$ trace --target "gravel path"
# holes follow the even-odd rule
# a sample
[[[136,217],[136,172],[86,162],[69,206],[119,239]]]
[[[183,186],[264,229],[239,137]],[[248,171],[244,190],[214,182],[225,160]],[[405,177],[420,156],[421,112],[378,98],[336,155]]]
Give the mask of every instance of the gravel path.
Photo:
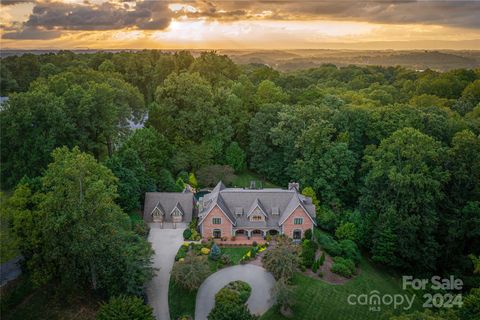
[[[273,305],[273,301],[271,297],[271,290],[275,283],[274,277],[261,267],[250,264],[239,265],[223,269],[211,275],[203,282],[198,291],[196,301],[195,316],[195,320],[206,320],[209,313],[214,306],[214,297],[216,293],[230,282],[240,280],[247,283],[251,286],[252,291],[247,303],[249,309],[252,314],[260,315],[269,309]]]
[[[156,275],[149,284],[147,288],[147,292],[149,304],[153,307],[156,319],[161,320],[170,320],[168,301],[168,292],[170,276],[170,273],[174,263],[174,259],[177,252],[183,242],[183,231],[185,227],[184,225],[176,227],[178,229],[161,229],[159,225],[151,222],[150,227],[149,241],[150,241],[155,252],[153,264],[155,268],[159,269]]]

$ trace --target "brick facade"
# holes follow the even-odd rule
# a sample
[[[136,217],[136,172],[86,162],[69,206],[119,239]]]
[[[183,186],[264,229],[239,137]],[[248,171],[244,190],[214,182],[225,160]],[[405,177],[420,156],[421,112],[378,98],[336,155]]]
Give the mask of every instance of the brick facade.
[[[293,234],[295,230],[301,230],[301,237],[305,236],[304,235],[304,232],[308,229],[312,229],[313,225],[313,223],[311,219],[304,210],[300,207],[298,207],[285,221],[282,226],[283,233],[288,236],[288,237],[293,238]],[[299,225],[295,224],[294,223],[295,218],[303,218],[303,223]]]
[[[221,236],[230,239],[232,235],[232,224],[222,211],[220,210],[218,206],[215,206],[206,217],[201,226],[202,232],[202,237],[207,240],[209,237],[213,237],[213,231],[217,229],[221,231]],[[221,218],[221,224],[213,224],[213,218]]]

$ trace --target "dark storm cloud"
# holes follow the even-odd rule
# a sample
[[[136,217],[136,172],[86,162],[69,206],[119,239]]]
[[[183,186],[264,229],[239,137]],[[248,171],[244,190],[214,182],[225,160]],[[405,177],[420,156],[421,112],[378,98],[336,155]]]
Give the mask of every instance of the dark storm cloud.
[[[54,30],[40,30],[36,28],[26,27],[19,32],[8,32],[1,37],[5,39],[22,40],[48,40],[56,38],[60,36],[62,32]]]
[[[261,14],[270,11],[269,15],[264,16],[268,19],[286,20],[301,19],[305,20],[318,19],[347,20],[392,24],[432,24],[457,27],[480,28],[480,0],[467,1],[459,0],[381,0],[359,1],[351,0],[323,1],[236,1],[198,2],[199,12],[186,14],[193,17],[205,16],[221,20],[227,20],[258,19]]]
[[[33,0],[1,0],[0,3],[2,5],[13,5],[25,3],[30,3],[35,1]]]
[[[94,4],[87,2],[80,4],[73,4],[57,2],[40,2],[36,3],[31,14],[28,19],[18,31],[4,34],[3,37],[10,39],[37,39],[42,36],[35,33],[46,33],[52,35],[61,36],[59,31],[66,30],[81,30],[85,31],[112,30],[127,28],[135,28],[147,30],[160,30],[168,27],[172,17],[172,13],[168,8],[168,3],[163,1],[138,1],[135,6],[130,6],[126,3],[114,2],[107,2],[99,4]],[[57,33],[51,33],[54,29]]]

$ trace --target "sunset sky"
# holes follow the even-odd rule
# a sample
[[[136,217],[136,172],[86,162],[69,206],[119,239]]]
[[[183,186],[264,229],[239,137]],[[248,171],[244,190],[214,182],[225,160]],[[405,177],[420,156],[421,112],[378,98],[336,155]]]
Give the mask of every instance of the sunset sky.
[[[136,1],[110,0],[34,0],[30,1],[1,0],[0,13],[1,45],[3,49],[89,49],[147,48],[170,49],[182,48],[201,49],[273,49],[317,48],[386,49],[480,49],[480,0],[471,1],[427,0],[384,0],[362,1],[347,0],[325,1]]]

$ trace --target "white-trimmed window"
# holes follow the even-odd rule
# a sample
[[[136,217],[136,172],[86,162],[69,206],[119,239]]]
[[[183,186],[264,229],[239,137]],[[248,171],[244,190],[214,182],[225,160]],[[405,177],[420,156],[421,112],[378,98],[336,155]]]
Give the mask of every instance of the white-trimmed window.
[[[252,215],[250,218],[251,221],[263,221],[264,219],[263,220],[263,215],[255,214],[256,215]]]
[[[212,220],[212,224],[219,225],[221,224],[221,218],[219,217],[213,217]]]
[[[303,223],[303,218],[294,218],[294,225],[302,225]]]

